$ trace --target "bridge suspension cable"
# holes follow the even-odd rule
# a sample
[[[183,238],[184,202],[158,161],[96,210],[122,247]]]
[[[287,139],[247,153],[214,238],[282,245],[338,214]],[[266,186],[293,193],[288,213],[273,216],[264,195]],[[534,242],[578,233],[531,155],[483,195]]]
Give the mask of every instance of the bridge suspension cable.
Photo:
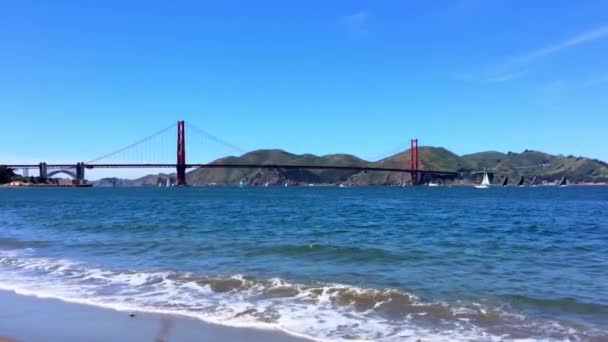
[[[132,149],[149,141],[150,141],[166,132],[172,129],[175,129],[176,125],[175,123],[170,125],[143,138],[123,147],[111,152],[98,157],[86,162],[86,164],[93,164],[106,159],[110,158],[128,150]]]
[[[241,153],[245,153],[248,151],[245,149],[240,147],[226,141],[200,128],[190,122],[186,122],[187,126],[187,129],[201,135],[206,138],[225,147],[226,147],[235,152]]]
[[[407,151],[410,148],[409,141],[407,143],[401,144],[389,150],[387,150],[383,153],[378,155],[372,156],[367,157],[367,160],[370,161],[374,162],[382,160],[392,156],[399,153]]]

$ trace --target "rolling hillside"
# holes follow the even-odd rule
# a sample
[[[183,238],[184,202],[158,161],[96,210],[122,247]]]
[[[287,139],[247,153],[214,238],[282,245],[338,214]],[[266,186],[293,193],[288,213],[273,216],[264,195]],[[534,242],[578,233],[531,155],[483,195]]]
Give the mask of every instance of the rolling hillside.
[[[541,180],[553,181],[560,178],[565,175],[572,181],[581,181],[588,182],[608,180],[608,164],[602,161],[581,157],[556,155],[552,155],[537,151],[527,150],[521,153],[517,153],[509,152],[505,154],[497,152],[484,152],[462,156],[462,159],[475,169],[488,169],[501,177],[508,176],[513,180],[522,176],[529,178],[536,176]]]
[[[282,185],[286,183],[294,184],[299,183],[336,183],[347,179],[355,173],[351,171],[327,170],[273,170],[254,168],[250,169],[199,169],[191,171],[187,175],[188,184],[205,185],[213,184],[218,185],[236,185],[242,181],[249,185]],[[309,165],[366,166],[370,163],[354,156],[343,154],[336,154],[321,156],[309,154],[297,155],[281,150],[257,150],[245,154],[239,157],[232,156],[216,160],[211,164],[283,164],[292,165],[305,164]]]
[[[420,146],[419,151],[419,161],[420,169],[453,171],[468,170],[487,170],[494,173],[494,181],[498,182],[508,175],[512,182],[523,175],[529,179],[535,176],[540,180],[554,181],[565,175],[573,182],[608,182],[608,164],[602,161],[581,157],[552,155],[537,151],[526,150],[521,153],[488,151],[459,156],[442,147]],[[409,174],[390,172],[365,172],[330,170],[309,170],[261,169],[257,168],[245,169],[201,168],[187,172],[187,184],[200,186],[209,185],[237,185],[241,183],[254,186],[271,185],[334,184],[372,185],[394,185],[409,181]],[[211,164],[261,164],[365,166],[409,168],[410,154],[409,149],[378,161],[370,162],[349,154],[335,154],[320,156],[309,154],[293,154],[276,148],[249,152],[240,156],[231,156],[215,160]],[[160,179],[175,178],[175,174],[161,174],[147,176],[131,180],[117,179],[117,186],[156,186]],[[113,186],[113,179],[109,178],[96,181],[95,186]],[[471,183],[473,179],[458,179],[459,183]]]
[[[465,168],[467,165],[463,163],[460,157],[444,148],[438,147],[421,146],[419,149],[419,169],[454,171]],[[350,183],[360,185],[392,185],[410,181],[410,175],[401,173],[391,172],[369,172],[367,173],[358,173],[352,176],[349,180]],[[411,150],[407,150],[370,164],[376,167],[405,168],[410,168]]]

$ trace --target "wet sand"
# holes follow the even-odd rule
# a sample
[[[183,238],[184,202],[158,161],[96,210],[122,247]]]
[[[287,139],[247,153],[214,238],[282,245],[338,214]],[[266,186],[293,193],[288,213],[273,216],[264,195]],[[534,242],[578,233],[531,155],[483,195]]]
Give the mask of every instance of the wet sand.
[[[187,341],[226,341],[269,342],[304,342],[309,340],[293,337],[285,333],[278,331],[226,327],[207,323],[191,318],[179,316],[137,312],[131,318],[130,313],[80,304],[68,303],[58,300],[19,295],[9,291],[0,290],[0,342],[42,341],[46,342],[75,341],[144,341],[148,342]]]

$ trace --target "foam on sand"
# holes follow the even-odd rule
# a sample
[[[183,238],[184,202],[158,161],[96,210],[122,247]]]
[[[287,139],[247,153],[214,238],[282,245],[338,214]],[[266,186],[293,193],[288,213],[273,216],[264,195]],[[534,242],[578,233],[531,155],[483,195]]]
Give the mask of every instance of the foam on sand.
[[[188,273],[168,272],[140,272],[104,269],[69,260],[38,258],[16,251],[0,252],[0,288],[23,294],[52,298],[127,311],[143,311],[178,314],[197,318],[208,322],[230,326],[281,330],[293,335],[322,340],[350,340],[400,341],[415,340],[452,341],[517,339],[542,340],[585,339],[591,336],[608,336],[605,331],[596,331],[549,320],[535,320],[500,307],[471,303],[452,303],[425,301],[410,293],[394,289],[372,289],[333,283],[293,283],[280,278],[256,279],[237,274],[225,276],[209,277]]]

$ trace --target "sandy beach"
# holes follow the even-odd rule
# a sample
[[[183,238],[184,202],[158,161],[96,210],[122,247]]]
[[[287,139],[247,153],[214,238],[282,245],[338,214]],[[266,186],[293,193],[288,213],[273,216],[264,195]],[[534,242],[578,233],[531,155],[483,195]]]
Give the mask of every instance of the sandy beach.
[[[278,331],[226,327],[207,323],[191,318],[171,315],[137,312],[131,318],[130,313],[86,305],[63,302],[59,300],[19,295],[13,292],[0,290],[0,342],[41,341],[49,342],[72,341],[151,341],[157,342],[170,341],[217,341],[302,342],[307,340],[294,337]]]

